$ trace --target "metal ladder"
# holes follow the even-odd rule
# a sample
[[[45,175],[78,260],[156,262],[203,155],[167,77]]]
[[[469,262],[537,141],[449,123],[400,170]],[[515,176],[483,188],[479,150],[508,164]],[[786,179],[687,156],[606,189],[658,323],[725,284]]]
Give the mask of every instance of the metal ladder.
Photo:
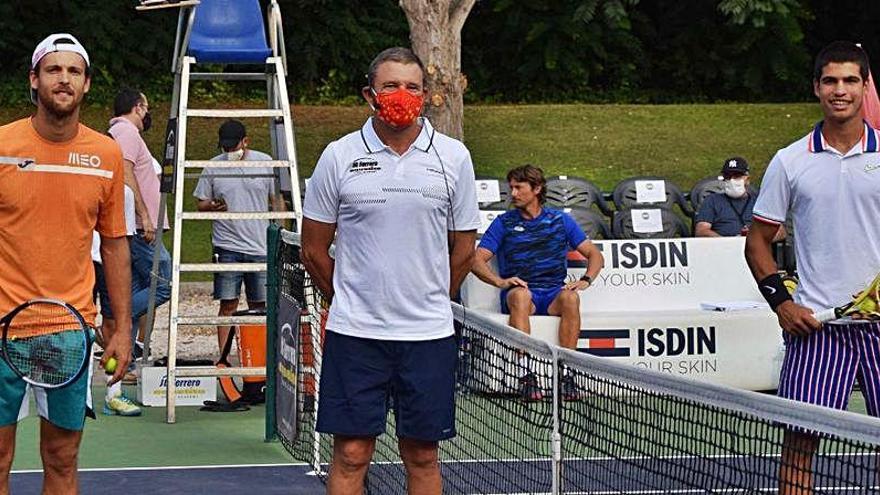
[[[173,239],[171,253],[172,275],[169,307],[168,350],[166,393],[166,423],[176,422],[176,379],[185,377],[266,376],[266,367],[240,367],[220,368],[213,366],[176,367],[178,330],[182,326],[266,324],[266,316],[207,316],[180,314],[180,281],[182,272],[266,272],[267,263],[181,263],[181,251],[184,228],[187,222],[211,220],[247,220],[262,219],[277,221],[290,219],[298,222],[301,215],[301,206],[293,124],[286,84],[286,62],[280,12],[277,3],[273,0],[268,9],[269,40],[273,55],[266,59],[264,72],[197,72],[193,70],[197,63],[195,58],[185,55],[194,18],[194,6],[180,9],[172,70],[175,76],[174,89],[166,137],[161,200],[157,225],[164,220],[168,194],[174,195]],[[197,178],[200,174],[187,174],[188,169],[222,168],[271,168],[275,177],[275,193],[279,196],[282,188],[291,190],[292,209],[288,211],[223,212],[184,211],[185,179]],[[185,157],[188,121],[192,118],[268,118],[273,161],[226,161],[192,160]],[[199,80],[250,81],[267,81],[267,108],[237,109],[206,109],[189,107],[190,82]],[[156,292],[159,257],[157,250],[153,260],[153,268],[144,355],[149,357],[149,337],[154,317],[153,300]],[[162,229],[157,229],[157,241],[162,242]],[[166,173],[170,167],[173,173]]]

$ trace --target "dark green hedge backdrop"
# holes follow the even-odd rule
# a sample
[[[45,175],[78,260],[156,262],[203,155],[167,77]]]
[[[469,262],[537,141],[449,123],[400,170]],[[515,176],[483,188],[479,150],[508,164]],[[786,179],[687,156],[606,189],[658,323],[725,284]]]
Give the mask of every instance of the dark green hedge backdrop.
[[[463,36],[463,70],[469,79],[468,102],[627,102],[800,101],[811,99],[809,78],[813,56],[824,43],[837,39],[859,41],[880,61],[880,2],[809,0],[478,0],[465,26]],[[51,32],[68,31],[79,37],[89,50],[96,69],[93,100],[102,101],[123,85],[141,86],[160,98],[172,86],[169,68],[176,18],[174,12],[136,13],[136,0],[7,0],[0,5],[0,104],[18,103],[26,99],[26,74],[31,51],[40,39]],[[285,21],[293,98],[302,102],[330,103],[351,101],[363,81],[363,70],[376,52],[390,45],[407,44],[408,25],[395,0],[279,0]],[[248,96],[233,88],[216,87],[204,91],[205,97]]]

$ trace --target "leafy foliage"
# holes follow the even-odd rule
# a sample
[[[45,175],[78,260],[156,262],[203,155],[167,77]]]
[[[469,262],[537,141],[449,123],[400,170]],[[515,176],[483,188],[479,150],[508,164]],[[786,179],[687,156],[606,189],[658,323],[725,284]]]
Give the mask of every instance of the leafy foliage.
[[[799,0],[479,0],[463,30],[463,70],[469,79],[468,101],[601,102],[791,101],[810,99],[811,56],[830,40],[845,39],[862,42],[870,54],[880,54],[880,2]],[[52,32],[71,32],[89,48],[95,70],[91,100],[105,102],[123,85],[139,86],[158,100],[169,98],[172,79],[169,69],[177,17],[174,11],[136,13],[136,0],[7,0],[0,3],[0,105],[27,99],[26,75],[32,49],[41,38]],[[291,98],[298,102],[347,103],[356,101],[366,68],[373,56],[385,47],[408,44],[408,24],[396,0],[357,2],[342,0],[278,0],[284,17],[290,72]],[[232,84],[210,83],[195,90],[200,98],[223,100],[251,95]]]
[[[810,2],[812,17],[809,23],[804,27],[805,37],[804,45],[810,53],[816,53],[826,44],[835,40],[848,40],[862,44],[874,62],[874,67],[880,67],[880,15],[880,2],[867,2],[855,0],[838,0],[834,2],[823,2],[816,0]]]
[[[346,99],[358,94],[365,83],[364,74],[372,58],[381,50],[391,46],[407,46],[409,31],[405,16],[395,0],[372,0],[368,2],[355,2],[344,0],[278,0],[285,23],[285,32],[289,66],[289,78],[294,89],[291,98],[327,103]]]
[[[498,0],[478,3],[465,26],[463,37],[463,52],[464,70],[469,76],[471,89],[481,97],[531,101],[571,99],[595,91],[613,91],[624,88],[636,78],[636,66],[627,60],[640,56],[640,44],[630,31],[629,10],[638,0],[569,0],[549,1],[527,0]]]
[[[642,4],[633,17],[634,30],[648,52],[639,73],[647,75],[641,82],[642,89],[655,96],[654,101],[722,100],[747,101],[801,100],[809,97],[809,57],[802,44],[803,35],[798,22],[807,18],[801,11],[795,13],[782,7],[769,13],[764,7],[769,3],[792,3],[788,0],[776,2],[759,1],[762,8],[746,9],[746,0],[725,0],[717,5],[703,0],[672,1],[664,0]]]
[[[91,0],[6,0],[0,4],[0,50],[4,55],[0,60],[0,99],[7,103],[11,100],[27,99],[27,74],[33,49],[40,40],[53,32],[68,32],[77,37],[88,49],[93,66],[93,88],[90,97],[95,100],[104,101],[112,96],[121,86],[130,85],[141,87],[147,91],[166,92],[171,85],[170,62],[174,36],[176,18],[165,14],[149,15],[136,13],[132,2],[121,0],[95,2]]]

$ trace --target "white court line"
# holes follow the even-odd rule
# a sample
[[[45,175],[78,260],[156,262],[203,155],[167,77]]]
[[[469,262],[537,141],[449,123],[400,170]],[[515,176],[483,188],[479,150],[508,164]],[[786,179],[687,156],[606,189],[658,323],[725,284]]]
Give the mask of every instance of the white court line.
[[[278,467],[311,467],[310,463],[295,462],[293,463],[240,464],[214,465],[174,466],[134,467],[108,468],[85,468],[77,470],[81,472],[145,471],[164,470],[172,471],[179,470],[200,470]],[[635,495],[680,494],[705,493],[706,489],[684,489],[674,490],[662,489],[664,490],[608,491],[587,491],[565,492],[571,495],[611,495],[623,493]],[[880,484],[868,487],[851,487],[831,486],[813,487],[817,489],[827,491],[850,491],[856,489],[880,490]],[[491,495],[552,495],[551,492],[538,493],[534,492],[526,493],[503,493]],[[736,488],[716,489],[712,493],[739,493],[742,489]],[[42,470],[33,469],[29,470],[13,470],[10,474],[21,474],[42,473]],[[757,491],[770,493],[777,492],[778,488],[758,488]],[[507,462],[517,461],[521,462],[530,460],[516,459],[511,459]],[[460,462],[486,462],[477,460],[459,461]],[[614,458],[600,458],[604,460],[614,460]],[[377,463],[378,464],[392,464],[391,462]],[[545,459],[534,459],[542,462]],[[846,455],[858,455],[856,454],[842,454]]]
[[[217,465],[172,466],[136,467],[81,468],[77,470],[80,472],[100,472],[123,471],[140,471],[163,470],[197,470],[220,469],[249,468],[255,467],[259,468],[270,467],[312,467],[309,463],[295,462],[293,463],[278,463],[256,464],[239,464]],[[13,474],[43,473],[43,469],[30,469],[26,470],[14,470],[10,472]]]
[[[300,462],[290,463],[238,464],[212,465],[192,465],[132,467],[84,468],[79,469],[80,472],[122,471],[165,470],[204,469],[222,469],[256,467],[293,467],[302,466],[311,467],[312,463]],[[584,461],[594,462],[599,461],[607,461],[665,459],[701,459],[705,456],[679,456],[659,456],[593,457],[583,458],[577,457],[563,458],[561,462]],[[535,458],[478,459],[441,459],[441,464],[504,463],[525,462],[551,462],[548,457]],[[780,457],[780,454],[738,455],[723,455],[717,454],[704,457],[716,459],[752,457]],[[833,454],[824,454],[825,457],[873,456],[875,454],[865,453],[837,453]],[[382,465],[390,465],[403,464],[399,459],[395,461],[374,461],[373,464]],[[10,473],[29,473],[42,472],[42,468],[26,470],[14,470]]]
[[[656,490],[648,490],[626,491],[617,490],[611,491],[564,491],[569,495],[617,495],[622,493],[633,495],[681,494],[700,493],[706,493],[707,489],[697,489],[677,490],[660,489]],[[863,490],[867,489],[874,490],[880,488],[880,484],[876,486],[862,487],[842,487],[836,486],[824,487],[814,487],[814,490],[829,491],[844,491]],[[552,495],[551,492],[525,492],[512,494],[506,493],[488,494],[491,495]],[[742,493],[742,488],[730,488],[728,489],[711,489],[712,493]],[[759,492],[773,493],[778,492],[778,488],[757,488]]]
[[[677,490],[656,490],[622,491],[618,490],[612,491],[589,491],[565,492],[570,495],[613,495],[623,493],[634,495],[678,494],[703,493],[707,493],[706,489],[681,489]],[[814,487],[814,490],[829,491],[846,491],[863,490],[867,489],[874,490],[880,488],[880,486],[860,487],[824,486]],[[729,488],[727,489],[711,489],[712,493],[742,493],[743,488]],[[778,492],[778,488],[756,488],[758,492],[773,493]],[[553,495],[548,492],[541,495]]]
[[[701,456],[697,455],[638,456],[609,457],[605,456],[581,457],[569,457],[561,459],[563,463],[581,461],[586,462],[609,461],[668,460],[693,459],[735,459],[758,458],[779,458],[782,454],[770,453],[762,453],[760,454],[714,454]],[[539,458],[516,458],[494,459],[441,459],[440,463],[466,464],[477,463],[503,463],[526,462],[552,462],[548,456]],[[867,452],[861,453],[831,453],[821,454],[820,457],[858,457],[875,456],[876,454]],[[403,461],[374,461],[373,464],[401,464]]]

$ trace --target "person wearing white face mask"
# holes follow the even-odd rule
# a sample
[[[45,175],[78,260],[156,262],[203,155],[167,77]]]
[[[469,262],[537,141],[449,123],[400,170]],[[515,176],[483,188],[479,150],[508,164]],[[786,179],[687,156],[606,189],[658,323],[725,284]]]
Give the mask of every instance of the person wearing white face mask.
[[[228,168],[207,168],[203,170],[193,194],[198,200],[197,207],[199,211],[254,212],[285,209],[280,195],[276,195],[272,169],[267,167],[232,167]],[[213,220],[212,239],[214,261],[224,263],[265,263],[267,252],[266,235],[269,220]],[[243,282],[249,309],[261,309],[265,307],[266,293],[266,272],[216,272],[214,276],[214,299],[220,300],[219,316],[231,316],[238,308]],[[236,120],[228,120],[220,126],[218,145],[222,153],[214,157],[213,161],[269,161],[273,158],[264,153],[249,149],[250,142],[244,125]],[[218,341],[221,352],[229,334],[229,327],[218,327]]]
[[[749,166],[745,159],[738,157],[733,157],[724,161],[719,179],[723,180],[723,193],[712,194],[703,201],[695,218],[695,236],[700,237],[715,237],[747,235],[752,219],[752,211],[757,195],[749,190]],[[775,240],[784,239],[785,233],[784,228],[780,227]]]

